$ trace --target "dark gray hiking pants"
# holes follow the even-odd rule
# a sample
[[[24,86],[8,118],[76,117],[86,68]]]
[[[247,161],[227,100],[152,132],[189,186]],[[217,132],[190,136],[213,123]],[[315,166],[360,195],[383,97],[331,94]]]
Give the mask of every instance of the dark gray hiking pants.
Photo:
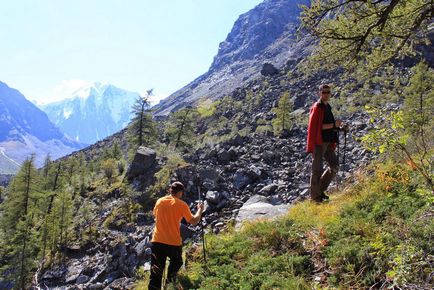
[[[338,170],[338,160],[334,150],[332,149],[331,144],[326,142],[321,145],[316,145],[313,152],[312,169],[310,183],[310,191],[311,199],[315,201],[320,201],[323,199],[321,197],[328,187],[334,177],[335,177]],[[323,162],[324,158],[329,167],[324,171],[323,168]]]

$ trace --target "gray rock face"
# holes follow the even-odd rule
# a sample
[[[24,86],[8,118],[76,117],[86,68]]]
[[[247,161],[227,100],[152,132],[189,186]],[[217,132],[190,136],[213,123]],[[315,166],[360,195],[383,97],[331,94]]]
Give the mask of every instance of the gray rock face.
[[[312,38],[306,38],[300,41],[295,40],[296,30],[299,25],[300,4],[309,4],[309,0],[265,0],[253,9],[240,16],[225,40],[219,45],[219,49],[208,72],[193,81],[168,97],[155,107],[155,115],[160,116],[168,115],[171,111],[196,102],[199,98],[206,96],[212,99],[217,99],[259,77],[263,63],[273,64],[277,69],[289,64],[294,67],[298,60],[310,53],[314,42]]]
[[[297,22],[297,18],[300,11],[299,4],[304,4],[308,1],[266,0],[248,12],[240,16],[234,25],[226,40],[220,43],[218,53],[211,66],[211,71],[220,69],[226,65],[242,60],[251,59],[279,38],[286,32],[289,32],[287,25],[291,23],[294,27]]]
[[[133,161],[128,170],[126,174],[127,179],[131,181],[133,179],[139,176],[143,175],[148,177],[152,175],[152,178],[157,165],[156,156],[156,152],[149,148],[142,146],[138,148]]]
[[[291,205],[290,204],[272,205],[266,197],[259,195],[254,195],[246,202],[244,204],[240,209],[237,216],[235,228],[240,229],[243,222],[247,221],[251,221],[259,219],[272,219],[283,215],[287,213]]]

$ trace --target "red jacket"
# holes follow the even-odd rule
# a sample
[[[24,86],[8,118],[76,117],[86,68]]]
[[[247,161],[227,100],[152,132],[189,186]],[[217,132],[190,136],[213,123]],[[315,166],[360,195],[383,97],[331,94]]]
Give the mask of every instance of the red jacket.
[[[324,105],[319,101],[314,103],[310,109],[310,114],[308,127],[307,142],[307,146],[306,151],[309,153],[313,153],[315,145],[323,145],[322,134],[322,126],[324,117],[325,109]],[[332,148],[335,149],[336,147],[336,143],[332,143]]]

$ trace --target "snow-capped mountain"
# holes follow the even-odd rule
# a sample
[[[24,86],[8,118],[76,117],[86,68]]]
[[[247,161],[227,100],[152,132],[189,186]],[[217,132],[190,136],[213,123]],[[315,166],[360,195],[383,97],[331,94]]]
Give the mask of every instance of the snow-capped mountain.
[[[48,153],[52,157],[50,158],[55,159],[68,154],[83,147],[83,145],[65,137],[61,131],[50,122],[46,114],[25,98],[18,90],[11,88],[4,83],[0,82],[0,174],[12,174],[16,172],[23,161],[34,153],[36,165],[40,166]]]
[[[139,93],[127,91],[106,83],[97,82],[81,88],[74,92],[71,97],[61,101],[44,105],[40,107],[48,116],[50,120],[71,138],[79,142],[90,144],[94,143],[124,128],[129,122],[132,116],[131,112],[133,104],[139,96]]]

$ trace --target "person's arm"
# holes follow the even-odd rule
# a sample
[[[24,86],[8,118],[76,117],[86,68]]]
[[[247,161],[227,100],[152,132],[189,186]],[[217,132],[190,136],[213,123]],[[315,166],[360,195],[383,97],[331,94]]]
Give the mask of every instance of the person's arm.
[[[201,219],[202,214],[204,209],[204,205],[201,201],[199,204],[198,202],[197,209],[198,209],[196,213],[188,222],[193,225],[197,225]]]
[[[334,124],[332,123],[330,123],[322,124],[322,129],[324,130],[329,129],[338,128],[342,125],[342,121],[340,120],[336,120]]]

